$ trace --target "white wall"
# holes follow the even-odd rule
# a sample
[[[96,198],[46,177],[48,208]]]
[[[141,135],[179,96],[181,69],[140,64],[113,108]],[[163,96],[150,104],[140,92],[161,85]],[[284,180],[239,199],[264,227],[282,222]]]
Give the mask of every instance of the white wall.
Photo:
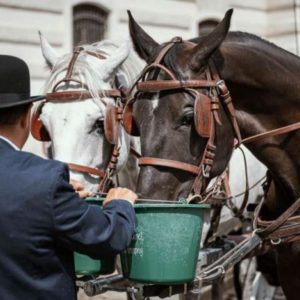
[[[38,30],[41,30],[54,47],[60,52],[65,52],[70,49],[71,41],[71,30],[69,21],[70,15],[68,12],[70,5],[69,0],[0,0],[0,48],[1,54],[6,54],[20,57],[28,63],[31,77],[31,91],[32,95],[40,94],[44,83],[47,77],[48,71],[42,57],[39,44]],[[30,151],[41,154],[41,144],[30,139],[26,147]]]
[[[159,42],[170,40],[173,36],[181,36],[187,39],[197,35],[198,22],[210,19],[220,20],[228,8],[234,8],[234,12],[231,29],[251,32],[268,39],[291,51],[295,51],[296,47],[295,41],[294,24],[293,0],[91,0],[87,1],[77,0],[0,0],[0,45],[1,53],[19,56],[27,62],[30,68],[32,84],[32,94],[40,93],[48,74],[39,46],[38,30],[42,31],[45,36],[61,55],[72,50],[72,7],[80,3],[88,3],[98,5],[109,12],[106,38],[115,39],[129,38],[126,9],[130,9],[136,19],[153,38]],[[39,144],[30,140],[26,149],[41,153]],[[297,0],[297,9],[298,23],[300,23],[300,0]]]

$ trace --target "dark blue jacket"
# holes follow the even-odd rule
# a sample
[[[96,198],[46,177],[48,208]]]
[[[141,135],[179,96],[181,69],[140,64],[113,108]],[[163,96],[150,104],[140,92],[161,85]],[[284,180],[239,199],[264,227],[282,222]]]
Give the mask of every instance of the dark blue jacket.
[[[29,153],[17,151],[4,141],[0,139],[0,300],[7,300],[60,300],[76,299],[74,276],[73,251],[77,251],[99,259],[109,253],[118,253],[129,245],[135,226],[135,215],[132,205],[124,200],[113,201],[104,206],[103,210],[99,207],[89,205],[80,199],[69,184],[68,167],[62,163],[43,159]]]

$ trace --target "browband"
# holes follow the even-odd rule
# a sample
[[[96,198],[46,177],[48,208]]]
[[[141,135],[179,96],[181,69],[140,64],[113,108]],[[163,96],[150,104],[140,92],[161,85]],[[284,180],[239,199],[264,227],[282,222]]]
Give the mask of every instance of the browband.
[[[46,101],[49,101],[53,102],[58,101],[66,101],[85,100],[93,97],[89,91],[61,91],[59,92],[55,92],[47,93],[46,96]],[[108,90],[104,90],[99,93],[99,96],[118,98],[122,96],[122,94],[119,90],[115,89],[110,89]]]
[[[151,165],[163,167],[167,167],[171,168],[178,169],[197,175],[199,174],[200,170],[200,168],[194,165],[182,162],[179,162],[174,160],[164,159],[152,157],[140,157],[138,163],[140,165]]]
[[[137,83],[137,89],[140,91],[155,91],[168,90],[186,88],[202,88],[217,87],[218,81],[216,80],[190,80],[186,81],[174,80],[148,80],[146,81]]]

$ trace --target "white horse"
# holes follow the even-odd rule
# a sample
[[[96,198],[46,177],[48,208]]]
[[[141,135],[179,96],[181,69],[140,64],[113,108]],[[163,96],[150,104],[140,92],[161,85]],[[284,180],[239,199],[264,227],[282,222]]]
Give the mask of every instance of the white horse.
[[[50,135],[51,139],[51,148],[52,158],[61,161],[89,167],[105,169],[110,158],[111,148],[104,135],[104,119],[106,112],[106,104],[115,105],[115,100],[100,91],[112,89],[117,85],[118,89],[127,89],[132,85],[143,66],[142,62],[133,51],[129,42],[121,44],[105,40],[94,44],[82,46],[83,48],[75,62],[71,77],[83,83],[93,97],[85,100],[66,102],[58,101],[46,102],[42,109],[40,118]],[[134,190],[138,171],[137,161],[130,154],[130,146],[138,147],[136,140],[126,134],[122,126],[119,139],[120,152],[116,172],[119,177],[119,184]],[[44,37],[40,34],[42,53],[52,72],[46,84],[45,93],[51,92],[56,83],[66,76],[67,69],[72,58],[72,53],[60,57]],[[96,192],[100,181],[95,176],[71,170],[70,177],[81,182],[87,191]],[[83,87],[78,83],[73,81],[61,83],[56,91],[82,91]],[[99,59],[89,53],[100,53],[106,59]]]

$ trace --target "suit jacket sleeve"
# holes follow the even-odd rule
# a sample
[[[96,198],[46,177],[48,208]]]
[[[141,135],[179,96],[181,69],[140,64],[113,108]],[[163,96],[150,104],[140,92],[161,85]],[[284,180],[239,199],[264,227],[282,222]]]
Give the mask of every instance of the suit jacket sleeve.
[[[118,253],[124,250],[129,244],[132,238],[136,224],[136,220],[134,210],[131,204],[124,200],[115,200],[110,202],[102,208],[94,205],[89,205],[83,200],[77,194],[69,183],[69,174],[66,166],[62,166],[58,173],[57,179],[53,189],[53,216],[55,233],[59,240],[63,241],[70,249],[89,255],[95,258],[99,258],[112,253]]]

